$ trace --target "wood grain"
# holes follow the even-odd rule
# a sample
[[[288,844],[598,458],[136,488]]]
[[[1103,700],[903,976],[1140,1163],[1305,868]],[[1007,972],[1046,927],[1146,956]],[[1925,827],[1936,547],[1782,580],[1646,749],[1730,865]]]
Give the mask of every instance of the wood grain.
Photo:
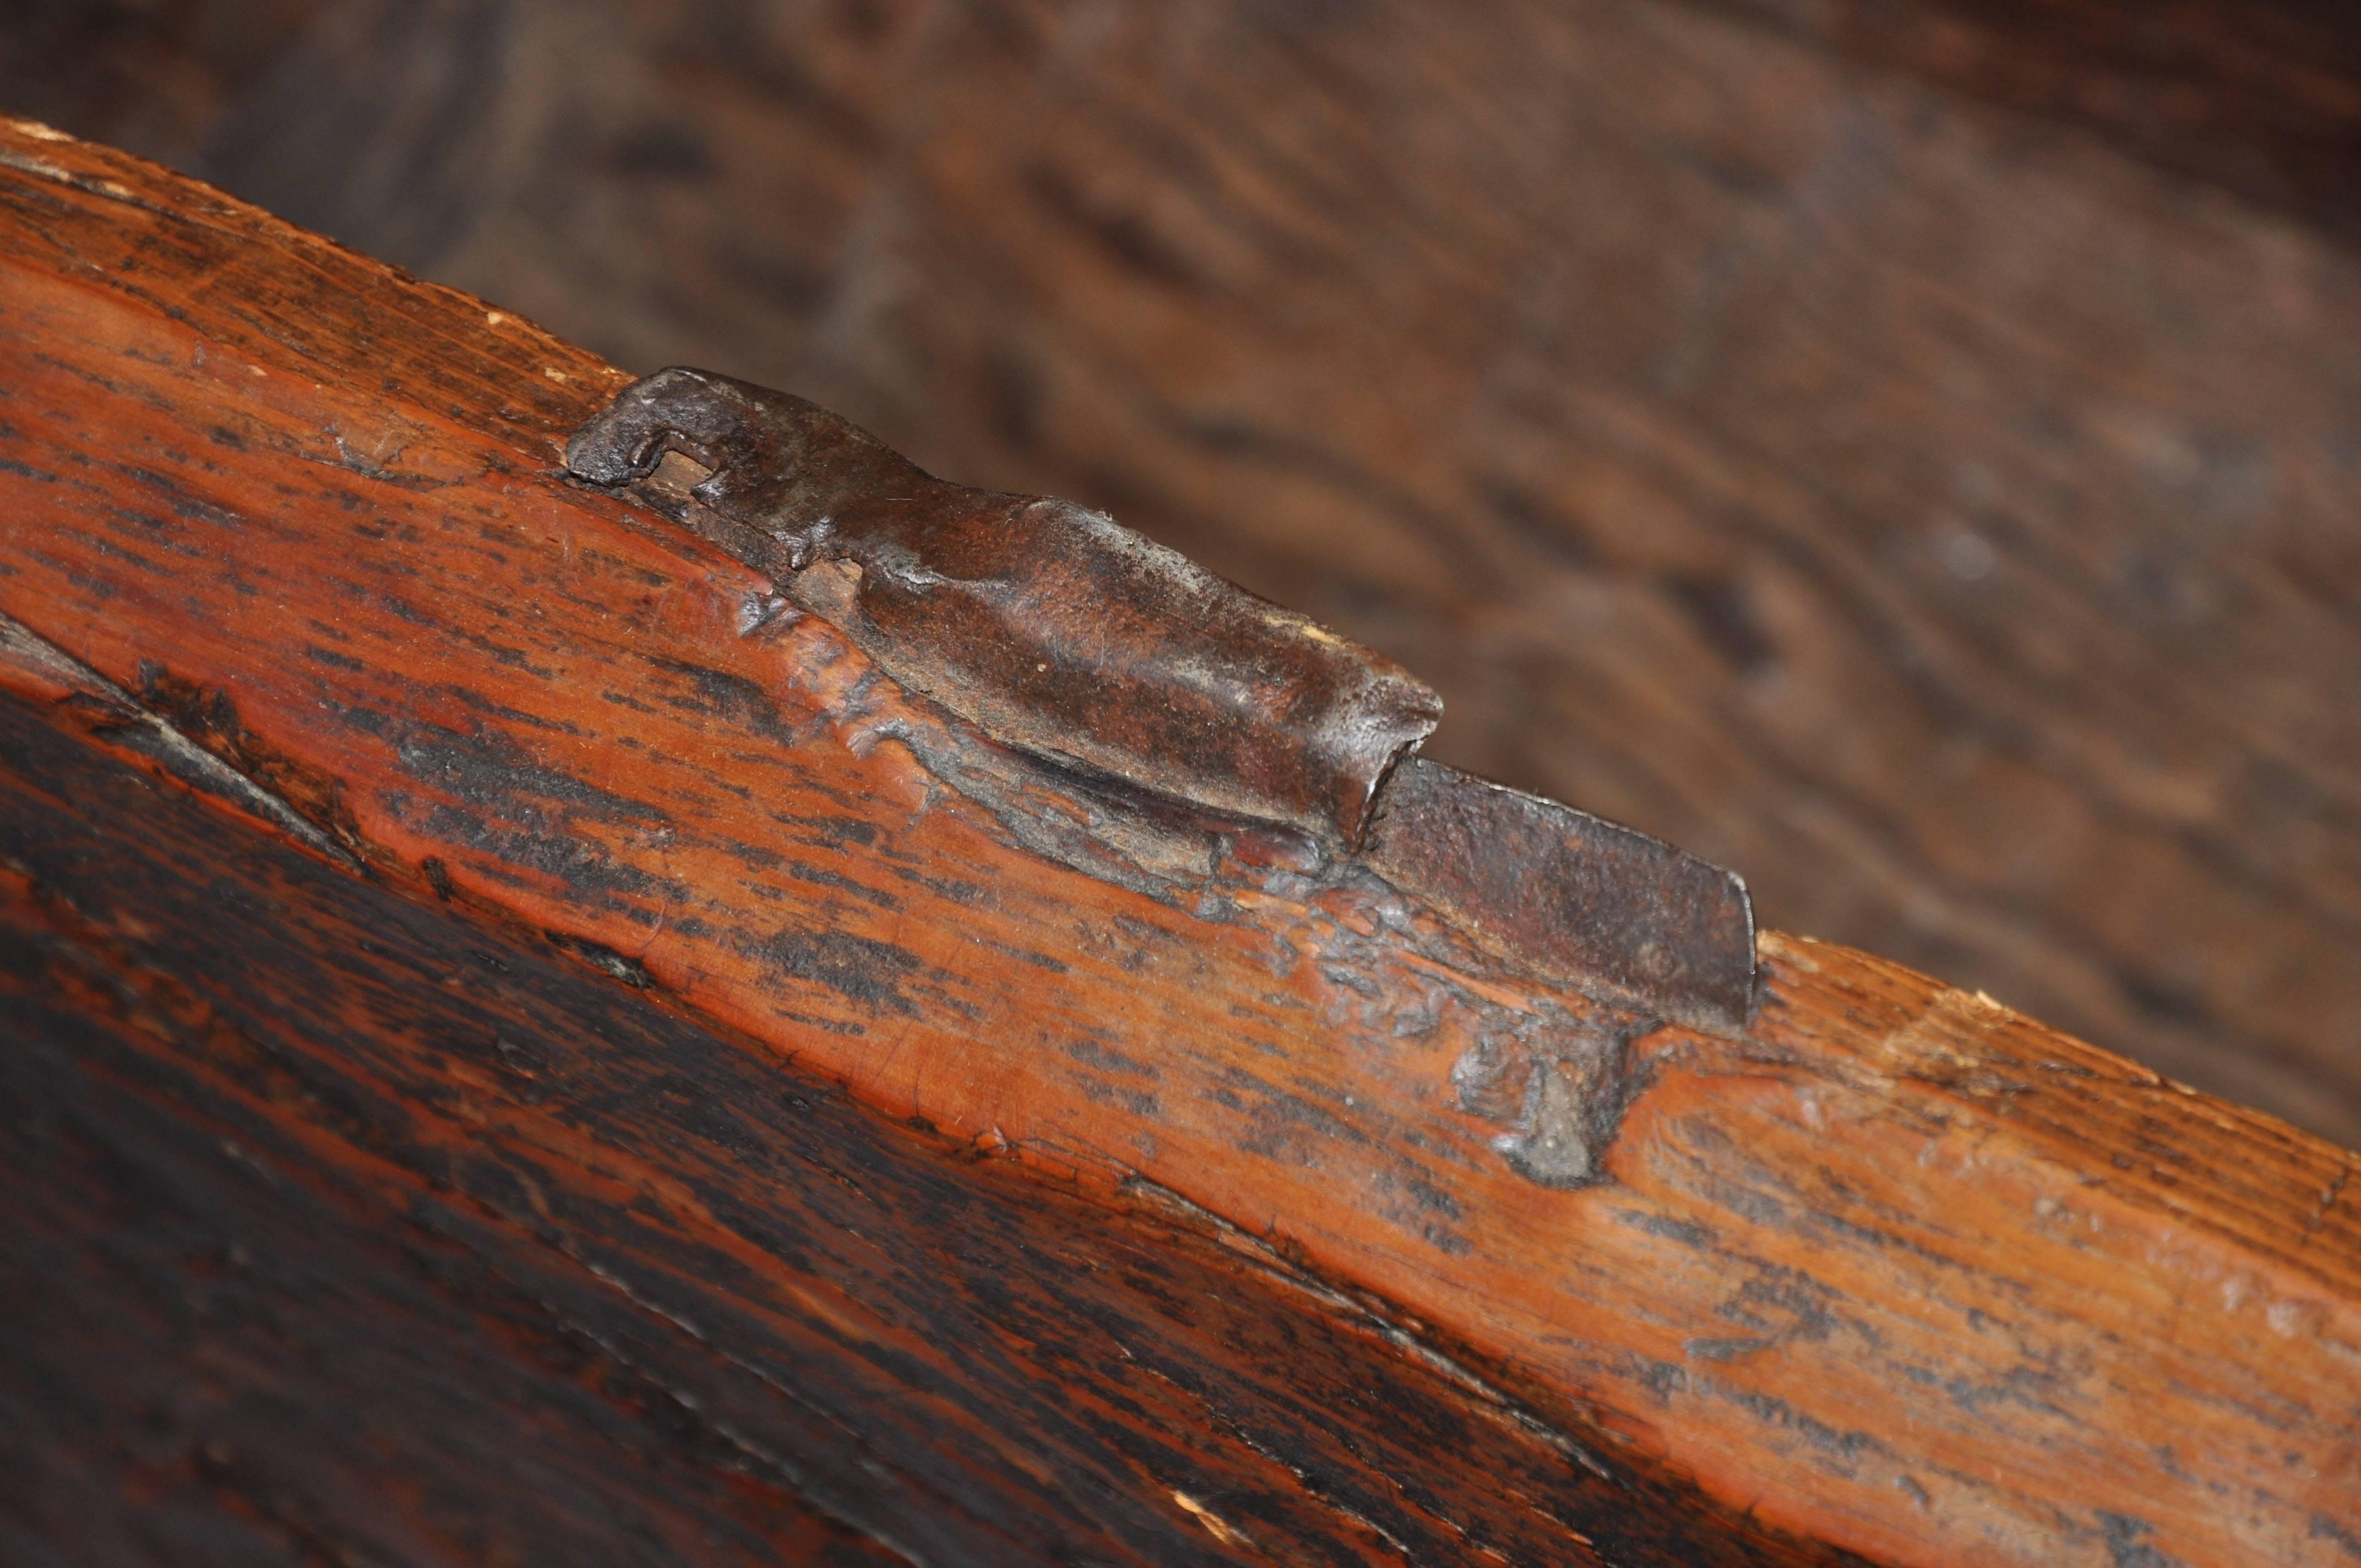
[[[6,1225],[0,1247],[0,1546],[11,1563],[1156,1563],[1450,1562],[1763,1563],[1829,1561],[1626,1465],[1610,1470],[1390,1321],[1150,1188],[1094,1201],[907,1124],[891,1125],[759,1043],[683,1018],[534,933],[371,883],[212,809],[11,697],[0,697],[0,1065]]]
[[[955,5],[443,0],[432,5],[185,0],[0,25],[13,101],[171,160],[367,249],[507,302],[635,370],[688,360],[813,396],[963,481],[1077,497],[1417,668],[1449,699],[1437,756],[1635,823],[1746,872],[1771,922],[1872,947],[2347,1145],[2361,1144],[2361,565],[2351,531],[2361,337],[2350,192],[2361,158],[2361,33],[2349,5],[1739,1],[1236,5],[1153,16],[1099,0]]]
[[[2361,1546],[2361,1224],[2347,1196],[2353,1157],[1888,962],[1796,938],[1768,936],[1761,1015],[1741,1042],[1664,1030],[1599,1058],[1591,1004],[1456,945],[1439,923],[1380,885],[1224,861],[1188,872],[1045,847],[1088,806],[884,680],[818,619],[753,615],[769,585],[659,518],[562,483],[559,445],[621,376],[496,307],[391,272],[134,159],[20,126],[0,142],[1,610],[285,800],[390,887],[538,928],[615,979],[719,1023],[878,1113],[1092,1194],[1149,1183],[1263,1243],[1312,1277],[1369,1297],[1618,1475],[1658,1475],[1778,1539],[1894,1563],[2349,1563]],[[1499,1152],[1537,1074],[1621,1072],[1631,1101],[1589,1189],[1538,1187]],[[64,718],[88,705],[21,660],[8,681]]]

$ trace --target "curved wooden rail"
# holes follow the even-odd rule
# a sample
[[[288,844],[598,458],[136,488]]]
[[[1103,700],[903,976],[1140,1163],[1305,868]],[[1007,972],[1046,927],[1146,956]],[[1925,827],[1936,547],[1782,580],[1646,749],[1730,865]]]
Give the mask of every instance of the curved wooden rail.
[[[9,618],[6,886],[20,1129],[126,1118],[177,1164],[139,1176],[53,1129],[81,1162],[16,1154],[16,1207],[58,1215],[17,1255],[86,1310],[16,1307],[58,1365],[92,1368],[93,1407],[17,1368],[9,1398],[71,1404],[56,1464],[128,1497],[268,1497],[289,1540],[424,1495],[393,1555],[489,1556],[462,1529],[534,1491],[621,1513],[643,1502],[679,1560],[794,1549],[939,1561],[1370,1558],[2144,1564],[2361,1563],[2361,1234],[2348,1154],[1866,954],[1767,933],[1757,1019],[1734,1041],[1673,1029],[1601,1046],[1594,1004],[1469,948],[1411,900],[1237,851],[1194,861],[896,687],[821,618],[776,613],[768,580],[658,518],[563,481],[563,442],[629,378],[500,310],[409,279],[141,162],[21,124],[0,137],[0,612]],[[266,1294],[305,1327],[269,1343],[283,1424],[256,1418],[179,1470],[137,1458],[136,1411],[190,1432],[254,1381],[207,1354],[199,1308],[174,1363],[114,1286],[103,1218],[153,1181],[224,1234],[262,1214],[284,1263]],[[1521,1175],[1516,1139],[1579,1135],[1605,1179],[1571,1190]],[[500,1458],[453,1502],[422,1420]],[[378,1324],[392,1345],[467,1344],[472,1370],[370,1363]],[[137,1227],[159,1303],[174,1271],[223,1269]],[[1611,1101],[1620,1122],[1550,1124],[1553,1087]],[[93,1541],[85,1514],[62,1510],[36,1534]],[[532,1405],[560,1361],[571,1416]],[[865,1107],[802,1119],[822,1083]],[[812,1151],[858,1146],[878,1185]]]

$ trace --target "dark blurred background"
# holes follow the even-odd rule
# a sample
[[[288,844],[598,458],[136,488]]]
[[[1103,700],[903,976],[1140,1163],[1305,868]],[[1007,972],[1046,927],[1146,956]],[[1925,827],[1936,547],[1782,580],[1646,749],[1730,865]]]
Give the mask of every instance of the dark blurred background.
[[[799,391],[844,411],[949,477],[1078,498],[1403,660],[1444,691],[1442,758],[1645,827],[1745,872],[1766,923],[1891,953],[2211,1090],[2361,1146],[2361,5],[2345,1],[2097,5],[2093,0],[1233,0],[1186,5],[727,0],[17,0],[0,22],[0,104],[190,170],[350,244],[514,308],[639,371],[686,360]]]

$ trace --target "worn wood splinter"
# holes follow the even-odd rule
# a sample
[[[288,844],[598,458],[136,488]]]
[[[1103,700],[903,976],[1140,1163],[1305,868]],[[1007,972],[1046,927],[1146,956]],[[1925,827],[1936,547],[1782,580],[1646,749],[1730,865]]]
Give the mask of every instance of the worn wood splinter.
[[[1870,955],[1766,931],[1736,992],[1743,889],[1708,867],[1653,913],[1580,817],[1408,756],[1436,708],[1414,680],[1071,508],[940,486],[807,404],[679,371],[643,384],[500,310],[408,278],[140,161],[20,123],[0,138],[0,1555],[29,1562],[2056,1563],[2103,1568],[2361,1564],[2361,1230],[2350,1154]],[[851,458],[822,480],[736,444],[759,423]],[[1649,921],[1721,934],[1706,948],[1650,952]]]

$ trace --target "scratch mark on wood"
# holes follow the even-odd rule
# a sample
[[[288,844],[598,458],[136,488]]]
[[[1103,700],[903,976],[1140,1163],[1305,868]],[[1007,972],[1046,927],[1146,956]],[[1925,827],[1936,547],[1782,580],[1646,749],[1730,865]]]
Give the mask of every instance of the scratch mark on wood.
[[[52,689],[60,697],[90,706],[93,730],[148,758],[191,788],[272,823],[307,848],[352,872],[361,872],[361,862],[328,834],[275,794],[203,747],[124,689],[7,616],[0,614],[0,657]]]

